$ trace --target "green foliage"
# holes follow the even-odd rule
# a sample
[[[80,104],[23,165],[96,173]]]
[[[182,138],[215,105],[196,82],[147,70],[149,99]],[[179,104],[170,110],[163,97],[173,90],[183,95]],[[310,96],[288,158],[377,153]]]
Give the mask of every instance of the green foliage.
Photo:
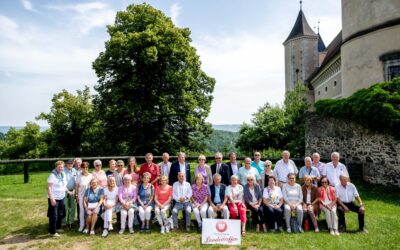
[[[47,154],[47,144],[45,143],[43,134],[40,131],[40,126],[34,123],[27,122],[25,127],[19,130],[11,127],[2,140],[0,140],[0,158],[3,159],[33,158],[39,158]]]
[[[206,141],[206,147],[207,151],[212,152],[220,152],[224,154],[227,154],[232,151],[236,151],[238,150],[235,146],[238,135],[238,133],[237,132],[233,132],[218,130],[214,130],[211,135],[209,140]]]
[[[38,117],[38,119],[47,120],[51,128],[46,131],[44,135],[49,146],[49,156],[75,156],[96,154],[101,147],[97,145],[101,139],[101,125],[100,121],[96,119],[95,113],[92,102],[92,97],[90,94],[89,87],[85,86],[84,90],[77,90],[77,95],[74,95],[65,90],[62,91],[54,95],[52,99],[52,105],[50,113],[41,113]]]
[[[105,51],[100,53],[98,57],[93,63],[93,67],[99,79],[96,89],[99,95],[95,97],[95,104],[104,123],[106,138],[105,146],[108,153],[118,153],[141,154],[151,151],[155,153],[160,153],[164,151],[175,152],[182,148],[198,150],[205,146],[198,139],[210,134],[212,130],[210,125],[204,121],[209,112],[215,83],[214,79],[207,76],[200,68],[201,64],[195,49],[190,44],[191,40],[189,29],[175,27],[170,18],[166,17],[163,13],[147,4],[133,5],[128,6],[126,10],[118,12],[114,24],[107,27],[110,38],[105,44]]]
[[[305,97],[307,93],[307,88],[302,84],[297,84],[295,90],[286,92],[284,106],[276,105],[273,106],[268,103],[259,108],[257,112],[253,114],[252,124],[248,124],[244,123],[240,128],[239,135],[236,145],[243,151],[250,154],[254,151],[261,151],[269,149],[273,151],[285,149],[289,150],[293,156],[299,156],[303,154],[305,149],[304,140],[304,135],[305,113],[308,106]]]
[[[399,127],[400,129],[400,78],[396,78],[391,81],[378,83],[366,89],[361,89],[348,98],[333,100],[320,100],[315,105],[317,113],[323,116],[349,120],[353,121],[363,126],[372,130],[391,134],[400,139]]]

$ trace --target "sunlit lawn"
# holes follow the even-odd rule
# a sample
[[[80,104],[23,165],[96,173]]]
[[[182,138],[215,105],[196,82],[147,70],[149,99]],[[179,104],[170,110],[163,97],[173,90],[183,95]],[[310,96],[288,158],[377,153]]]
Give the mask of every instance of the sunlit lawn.
[[[0,176],[0,249],[21,249],[25,248],[56,249],[132,249],[136,248],[145,249],[183,249],[212,248],[224,248],[224,246],[201,246],[200,241],[201,235],[195,231],[195,227],[192,222],[192,232],[179,231],[164,235],[160,235],[158,226],[152,224],[153,232],[144,234],[139,233],[119,235],[115,232],[111,233],[107,238],[101,238],[101,228],[95,236],[89,236],[76,232],[76,229],[64,232],[60,238],[56,239],[49,237],[47,232],[48,220],[46,216],[47,207],[46,190],[46,180],[48,173],[31,174],[30,184],[23,184],[23,175],[7,176]],[[367,211],[366,216],[366,226],[369,232],[368,234],[356,233],[357,225],[357,215],[354,213],[347,215],[348,228],[351,232],[342,234],[338,237],[330,236],[324,226],[323,215],[319,220],[322,231],[318,234],[307,232],[303,234],[256,233],[251,226],[240,247],[244,249],[373,249],[399,249],[400,231],[400,191],[395,189],[387,189],[381,186],[357,184],[362,198],[365,202]]]

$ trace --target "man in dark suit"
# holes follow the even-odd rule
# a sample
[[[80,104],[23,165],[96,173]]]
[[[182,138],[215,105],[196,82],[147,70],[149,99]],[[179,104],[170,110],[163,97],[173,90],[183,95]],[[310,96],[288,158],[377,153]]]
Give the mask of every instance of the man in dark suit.
[[[177,158],[178,156],[178,161],[172,163],[169,174],[169,185],[173,186],[172,185],[177,181],[178,181],[178,174],[179,172],[183,172],[185,175],[185,181],[191,183],[190,172],[190,166],[189,164],[185,162],[185,153],[181,152],[179,152]]]
[[[243,166],[242,165],[240,161],[239,163],[236,158],[237,158],[237,156],[235,152],[231,152],[229,155],[230,160],[227,164],[229,168],[229,178],[233,175],[238,175],[239,168]]]
[[[221,153],[219,152],[218,151],[215,155],[215,161],[216,163],[212,165],[211,166],[212,175],[214,175],[216,173],[220,174],[222,178],[221,182],[227,186],[230,184],[230,176],[231,176],[228,165],[227,165],[224,163],[222,161],[223,158]]]

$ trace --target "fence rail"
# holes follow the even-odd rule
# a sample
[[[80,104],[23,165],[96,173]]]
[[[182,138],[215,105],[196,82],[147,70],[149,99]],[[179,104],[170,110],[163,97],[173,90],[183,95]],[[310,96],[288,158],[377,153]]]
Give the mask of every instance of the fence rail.
[[[67,161],[72,157],[62,157],[60,158],[52,158],[30,159],[24,159],[4,160],[0,160],[0,164],[23,164],[24,183],[29,183],[29,165],[33,163],[54,163],[59,160]],[[127,159],[131,156],[104,156],[100,157],[79,157],[84,161],[93,161],[98,159],[103,160],[109,160],[113,159],[116,160],[123,159]],[[304,158],[291,158],[296,164],[299,167],[303,166]],[[196,161],[199,156],[186,156],[186,161]],[[145,162],[145,156],[134,156],[138,162]],[[153,156],[154,162],[158,162],[162,160],[162,156]],[[274,163],[280,159],[278,158],[270,158],[268,159],[262,159],[263,161],[270,160]],[[170,161],[176,161],[178,157],[174,156],[170,156]],[[243,161],[246,156],[238,156],[237,159],[239,161]],[[209,160],[214,158],[212,156],[208,156]],[[224,159],[229,159],[228,157],[224,157]]]

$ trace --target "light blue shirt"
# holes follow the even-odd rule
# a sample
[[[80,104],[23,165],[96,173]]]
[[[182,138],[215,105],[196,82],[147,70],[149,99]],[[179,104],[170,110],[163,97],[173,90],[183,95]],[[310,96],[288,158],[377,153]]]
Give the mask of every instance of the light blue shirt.
[[[315,177],[319,178],[320,176],[320,174],[317,168],[312,166],[311,166],[310,170],[309,168],[308,170],[306,166],[304,166],[300,169],[299,173],[299,177],[301,180],[304,176],[309,175],[313,177]],[[315,180],[314,183],[315,186],[317,184]]]
[[[263,171],[264,173],[265,163],[265,162],[260,160],[258,164],[254,161],[251,162],[251,166],[255,168],[256,170],[257,168],[257,170],[260,175]]]
[[[243,186],[247,184],[247,176],[252,175],[257,179],[255,180],[260,180],[261,178],[259,173],[257,169],[253,167],[251,167],[248,169],[247,170],[245,166],[240,168],[239,167],[238,175],[240,183]]]
[[[214,185],[215,189],[215,193],[214,202],[213,200],[214,204],[218,204],[222,203],[221,199],[220,198],[220,186],[218,186]],[[208,189],[209,187],[209,193],[211,196],[211,191],[209,186]]]
[[[70,171],[66,166],[64,169],[65,176],[66,174],[67,186],[68,190],[71,191],[75,189],[75,183],[76,179],[78,176],[78,171],[74,168],[73,167]]]

